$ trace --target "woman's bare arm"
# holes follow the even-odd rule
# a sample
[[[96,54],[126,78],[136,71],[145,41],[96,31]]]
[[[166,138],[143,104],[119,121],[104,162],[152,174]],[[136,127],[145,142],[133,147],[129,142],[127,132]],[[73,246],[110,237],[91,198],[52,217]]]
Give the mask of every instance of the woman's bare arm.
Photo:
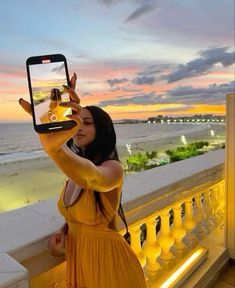
[[[99,166],[94,165],[90,160],[81,157],[73,153],[68,147],[64,145],[60,150],[55,152],[51,151],[48,154],[56,164],[69,178],[82,187],[87,188],[101,192],[108,192],[113,189],[121,185],[123,181],[123,170],[122,166],[118,161],[114,160],[110,160],[106,161]]]

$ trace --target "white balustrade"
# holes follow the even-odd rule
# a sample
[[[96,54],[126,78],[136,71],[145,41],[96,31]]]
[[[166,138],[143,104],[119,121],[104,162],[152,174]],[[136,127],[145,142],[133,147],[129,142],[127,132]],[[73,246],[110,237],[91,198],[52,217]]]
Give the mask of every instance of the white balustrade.
[[[202,224],[202,222],[204,218],[204,214],[202,210],[202,195],[201,190],[198,194],[197,192],[194,198],[195,200],[194,213],[194,217],[196,224],[194,231],[197,237],[201,240],[207,233],[207,231]]]
[[[221,222],[224,218],[225,204],[225,200],[222,159],[221,155],[217,161],[214,156],[207,155],[202,157],[211,157],[215,163],[209,167],[204,167],[206,162],[201,166],[202,174],[198,176],[200,170],[195,172],[195,176],[187,176],[189,180],[179,180],[167,185],[160,182],[160,175],[158,181],[162,186],[157,191],[149,192],[142,198],[143,188],[150,183],[146,178],[146,171],[141,179],[139,186],[135,183],[140,191],[139,197],[136,196],[136,189],[130,186],[130,191],[134,191],[133,198],[130,197],[128,204],[124,209],[128,211],[127,216],[127,220],[130,224],[129,229],[131,236],[131,247],[136,254],[142,266],[146,276],[148,287],[154,287],[154,282],[173,269],[174,265],[179,265],[196,244],[197,245],[210,233],[211,229],[205,228],[208,219],[215,226],[221,225]],[[48,260],[52,258],[47,258],[45,240],[49,232],[45,231],[43,241],[35,240],[38,246],[38,251],[33,250],[34,241],[28,243],[31,243],[27,252],[28,258],[20,256],[20,252],[15,248],[11,251],[15,251],[11,256],[18,261],[27,260],[29,263],[28,267],[37,267],[36,263],[37,255],[42,255],[42,251],[45,251],[43,255]],[[38,212],[39,208],[30,209],[30,213],[40,218],[41,223],[52,223],[51,226],[59,226],[60,223],[53,224],[57,218],[57,213],[50,213],[51,208],[42,203],[40,203],[44,208],[44,214]],[[171,174],[175,176],[175,165],[184,169],[185,165],[180,166],[180,163],[174,163]],[[146,239],[141,239],[143,226],[145,225]],[[29,273],[37,276],[36,268]],[[156,231],[159,223],[157,219],[160,219],[160,229],[158,233]],[[191,166],[189,166],[183,173],[187,173]],[[211,168],[211,172],[207,176],[204,171],[210,171]],[[32,266],[27,259],[33,259]],[[217,221],[212,222],[213,218],[220,221],[220,225]],[[119,225],[119,230],[123,230],[123,226]],[[45,271],[42,269],[40,277]],[[143,181],[143,187],[139,187]],[[41,256],[38,256],[39,262]],[[204,180],[199,180],[204,177]]]
[[[148,277],[150,281],[154,281],[157,275],[158,270],[160,269],[160,265],[157,261],[157,259],[161,252],[161,249],[156,238],[156,218],[154,217],[146,222],[147,234],[146,239],[143,244],[143,250],[147,260],[145,268],[147,279]]]
[[[192,191],[190,195],[181,200],[171,205],[144,219],[139,222],[135,223],[130,226],[131,240],[131,247],[135,252],[145,272],[148,285],[148,287],[154,287],[154,282],[161,277],[164,272],[172,268],[175,264],[180,262],[200,241],[210,233],[209,228],[207,231],[204,226],[207,220],[212,223],[214,227],[219,225],[218,221],[213,224],[212,219],[212,217],[216,218],[216,213],[223,210],[223,206],[220,202],[220,198],[222,194],[223,184],[224,180],[206,189]],[[144,222],[146,226],[146,239],[141,248],[140,237],[141,231],[139,226]],[[156,234],[157,217],[160,217],[160,229],[157,235]],[[170,211],[173,210],[173,221],[170,226]]]
[[[158,237],[158,241],[161,248],[161,254],[159,260],[161,264],[164,268],[169,269],[172,265],[172,264],[175,259],[171,251],[171,247],[172,247],[174,243],[174,239],[172,236],[170,228],[170,216],[169,211],[168,209],[163,211],[160,215],[161,219],[161,226]]]
[[[173,212],[174,210],[174,220],[172,226],[172,234],[174,238],[175,242],[174,246],[172,250],[174,254],[177,258],[180,258],[185,255],[186,251],[186,247],[183,241],[183,237],[184,238],[186,234],[186,230],[183,224],[182,213],[182,203],[177,203],[174,207]]]
[[[185,237],[184,240],[186,244],[189,248],[192,248],[196,246],[198,242],[198,241],[194,233],[193,233],[196,226],[196,222],[194,217],[193,200],[192,196],[189,197],[188,196],[185,202],[185,213],[184,224],[187,232]]]
[[[202,209],[204,214],[204,218],[202,222],[203,226],[207,229],[208,232],[211,232],[215,227],[213,213],[213,208],[211,204],[210,197],[210,189],[206,189],[203,193]]]
[[[131,234],[131,247],[137,256],[140,262],[142,267],[144,267],[146,263],[146,257],[142,249],[141,244],[141,238],[140,240],[141,232],[140,225],[137,225],[133,227],[128,228]]]
[[[211,203],[213,207],[214,212],[213,217],[214,215],[214,221],[217,227],[220,224],[223,219],[219,213],[218,214],[219,205],[218,192],[219,188],[218,190],[218,185],[215,186],[211,187],[210,191],[211,191],[210,195],[211,199]]]
[[[221,221],[224,221],[225,213],[225,182],[224,181],[220,182],[217,186],[218,190],[218,196],[219,206],[217,210],[217,214],[224,220]]]

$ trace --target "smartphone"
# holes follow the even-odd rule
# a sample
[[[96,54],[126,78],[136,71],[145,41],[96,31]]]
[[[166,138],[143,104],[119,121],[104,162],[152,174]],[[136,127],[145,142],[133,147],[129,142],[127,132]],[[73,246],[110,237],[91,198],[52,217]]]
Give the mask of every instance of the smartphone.
[[[75,126],[76,122],[66,117],[68,114],[72,114],[72,110],[58,105],[62,102],[70,101],[69,95],[64,90],[63,84],[69,86],[70,83],[69,78],[67,63],[65,56],[61,54],[53,54],[51,55],[34,56],[27,59],[26,63],[28,83],[31,103],[34,128],[38,133],[46,133],[68,129]]]

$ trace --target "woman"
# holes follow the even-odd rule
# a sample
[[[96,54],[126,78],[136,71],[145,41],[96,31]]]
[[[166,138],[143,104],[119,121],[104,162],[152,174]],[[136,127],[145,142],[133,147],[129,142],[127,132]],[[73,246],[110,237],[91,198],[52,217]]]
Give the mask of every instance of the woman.
[[[90,106],[83,108],[79,105],[80,100],[75,91],[76,75],[74,74],[71,80],[71,88],[65,87],[72,101],[59,105],[71,108],[75,112],[67,117],[77,122],[76,127],[63,131],[39,135],[43,148],[69,179],[65,186],[58,202],[58,206],[61,213],[65,218],[67,224],[50,239],[49,250],[56,255],[58,243],[63,245],[65,239],[67,266],[67,287],[80,288],[145,288],[146,284],[142,269],[136,256],[128,244],[114,228],[115,218],[119,208],[123,181],[123,169],[118,159],[116,148],[116,137],[112,121],[108,114],[98,107]],[[26,111],[30,112],[30,104],[20,98],[20,104]]]

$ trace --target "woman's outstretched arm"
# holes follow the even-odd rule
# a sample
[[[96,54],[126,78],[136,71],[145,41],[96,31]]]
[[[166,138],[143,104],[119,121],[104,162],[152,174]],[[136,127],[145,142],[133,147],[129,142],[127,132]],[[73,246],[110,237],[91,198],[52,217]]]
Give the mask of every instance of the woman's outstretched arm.
[[[106,161],[99,166],[94,165],[90,160],[81,157],[73,153],[68,147],[64,145],[60,150],[48,152],[49,156],[64,173],[67,176],[77,184],[85,188],[89,188],[101,192],[107,192],[121,185],[123,181],[123,167],[118,161],[114,160],[110,160]]]

